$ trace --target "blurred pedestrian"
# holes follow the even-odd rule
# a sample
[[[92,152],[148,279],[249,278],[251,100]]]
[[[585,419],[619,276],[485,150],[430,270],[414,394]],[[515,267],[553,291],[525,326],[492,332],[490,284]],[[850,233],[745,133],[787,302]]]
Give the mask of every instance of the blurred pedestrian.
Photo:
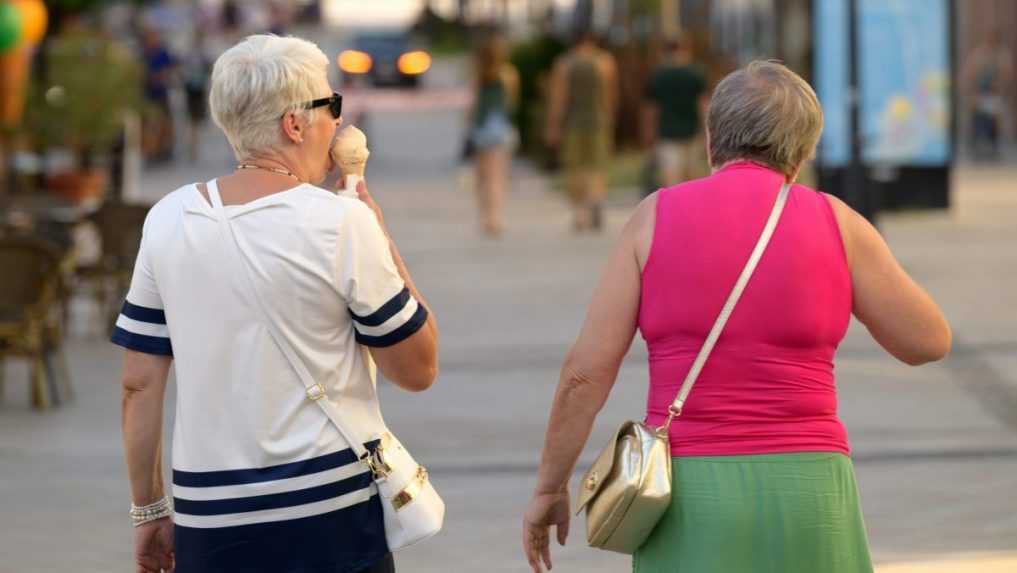
[[[164,161],[172,159],[175,137],[170,94],[178,64],[177,59],[172,55],[159,30],[151,26],[146,26],[142,32],[142,43],[145,68],[144,92],[146,103],[143,126],[143,148],[147,159],[155,161]]]
[[[190,160],[194,163],[200,155],[200,132],[205,123],[207,116],[208,84],[212,67],[212,61],[206,50],[206,44],[204,40],[207,30],[199,29],[196,34],[190,50],[182,62],[182,72],[188,119],[188,151]]]
[[[1001,43],[998,31],[992,31],[969,55],[962,71],[963,89],[972,107],[970,115],[973,150],[977,157],[998,158],[999,152],[1001,126],[1010,93],[1013,76],[1013,67],[1011,55]]]
[[[590,31],[584,31],[571,49],[557,58],[552,70],[550,86],[545,138],[549,146],[558,148],[565,171],[566,187],[573,206],[575,230],[602,229],[602,204],[607,192],[607,176],[612,153],[615,115],[619,99],[616,63],[612,55],[598,46],[595,35]]]
[[[517,142],[517,135],[511,120],[511,114],[518,100],[519,90],[519,79],[516,70],[508,60],[508,48],[506,38],[500,34],[490,34],[481,44],[475,56],[474,101],[469,114],[470,118],[469,136],[475,158],[475,185],[482,231],[489,236],[499,236],[503,230],[503,207],[512,153]]]
[[[279,0],[273,0],[268,3],[268,21],[269,19],[268,33],[280,36],[285,36],[292,20],[292,8],[290,2]]]
[[[646,424],[663,428],[669,415],[677,415],[669,429],[673,489],[670,506],[634,557],[633,572],[708,571],[770,573],[871,573],[872,565],[845,428],[838,415],[833,359],[854,314],[888,353],[911,366],[941,359],[951,348],[951,331],[937,304],[902,269],[875,228],[842,201],[792,182],[814,152],[824,122],[820,105],[810,85],[781,64],[757,61],[725,78],[712,95],[707,124],[712,175],[657,192],[642,202],[630,219],[597,287],[577,341],[566,357],[552,408],[536,489],[525,514],[523,543],[534,572],[550,566],[549,529],[553,525],[562,544],[570,527],[568,481],[597,414],[606,401],[637,328],[648,346],[650,379]],[[732,314],[721,313],[772,212],[778,213],[775,231]],[[704,363],[696,359],[719,316],[731,316]],[[695,364],[705,364],[685,403],[675,401],[680,384]],[[782,213],[773,210],[780,196],[787,197]]]
[[[658,172],[658,186],[667,187],[694,178],[695,162],[699,154],[702,113],[708,104],[706,77],[704,71],[694,62],[691,42],[684,36],[678,39],[666,41],[663,61],[652,73],[646,85],[644,117],[645,143],[653,145]]]
[[[112,339],[126,349],[123,366],[123,436],[132,496],[131,516],[135,526],[135,571],[223,572],[339,571],[392,572],[394,567],[386,537],[382,500],[370,468],[382,456],[359,457],[344,436],[354,428],[375,453],[382,435],[374,366],[398,387],[419,392],[433,384],[437,367],[437,327],[385,227],[382,213],[361,181],[354,199],[317,186],[334,166],[329,152],[341,117],[341,98],[328,84],[329,59],[316,45],[296,37],[252,36],[225,52],[215,63],[211,81],[210,111],[241,163],[235,171],[205,183],[188,184],[166,196],[149,211],[128,296]],[[173,441],[173,505],[161,481],[163,402],[170,365],[175,361],[177,391]],[[339,431],[323,408],[345,417],[345,431]]]
[[[220,16],[222,29],[224,33],[231,35],[239,34],[243,27],[244,16],[241,10],[238,0],[224,0],[221,6],[221,11]]]

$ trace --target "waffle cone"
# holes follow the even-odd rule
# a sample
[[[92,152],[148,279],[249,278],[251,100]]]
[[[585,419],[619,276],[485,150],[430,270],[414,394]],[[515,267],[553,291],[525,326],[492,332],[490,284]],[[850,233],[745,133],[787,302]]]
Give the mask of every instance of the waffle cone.
[[[341,171],[344,176],[352,175],[356,175],[363,178],[366,168],[366,160],[362,161],[341,163],[339,165]]]

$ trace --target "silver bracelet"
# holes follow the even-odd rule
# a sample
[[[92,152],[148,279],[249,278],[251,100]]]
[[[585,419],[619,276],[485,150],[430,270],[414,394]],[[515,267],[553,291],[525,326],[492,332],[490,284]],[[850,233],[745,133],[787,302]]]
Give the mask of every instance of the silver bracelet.
[[[133,526],[137,527],[143,524],[170,516],[172,515],[172,506],[169,496],[164,496],[163,498],[151,504],[142,506],[137,506],[132,503],[129,514],[131,518]]]

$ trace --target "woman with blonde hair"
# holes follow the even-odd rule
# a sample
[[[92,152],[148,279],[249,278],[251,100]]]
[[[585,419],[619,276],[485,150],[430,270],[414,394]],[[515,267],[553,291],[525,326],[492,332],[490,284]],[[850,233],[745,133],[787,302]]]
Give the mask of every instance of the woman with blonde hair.
[[[564,544],[569,528],[568,480],[638,328],[647,345],[650,377],[645,423],[668,430],[673,475],[670,506],[634,556],[634,573],[871,573],[872,567],[846,430],[838,414],[833,360],[853,314],[878,343],[899,361],[913,366],[943,358],[952,346],[950,328],[934,300],[902,269],[875,228],[840,200],[794,183],[804,162],[813,155],[824,121],[814,90],[801,78],[777,62],[756,62],[727,76],[714,91],[708,112],[707,137],[713,175],[658,191],[640,204],[626,226],[593,297],[579,338],[565,360],[551,412],[536,489],[524,517],[523,544],[533,571],[550,566],[550,526]],[[689,394],[678,392],[686,376],[697,381]]]
[[[499,236],[503,231],[502,213],[508,180],[511,157],[517,138],[511,119],[511,114],[518,101],[519,81],[517,71],[508,60],[508,47],[506,38],[500,33],[488,35],[479,48],[475,56],[474,102],[469,115],[469,136],[475,155],[475,183],[481,226],[484,233],[489,236]]]

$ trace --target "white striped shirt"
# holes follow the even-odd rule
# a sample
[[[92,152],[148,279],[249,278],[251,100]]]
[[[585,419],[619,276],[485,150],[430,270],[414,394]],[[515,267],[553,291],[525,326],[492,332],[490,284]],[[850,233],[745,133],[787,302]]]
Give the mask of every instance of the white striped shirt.
[[[129,293],[113,335],[113,342],[131,350],[173,356],[178,390],[173,445],[175,521],[178,527],[178,563],[208,558],[180,552],[180,529],[193,547],[229,545],[228,532],[235,529],[250,537],[262,524],[297,527],[312,520],[330,520],[325,527],[361,528],[348,536],[351,544],[346,561],[381,551],[385,540],[373,484],[346,444],[318,406],[306,398],[302,384],[260,321],[246,277],[236,276],[235,251],[225,247],[214,209],[192,184],[165,196],[149,213]],[[230,219],[265,304],[298,355],[353,427],[380,427],[374,367],[365,346],[392,346],[416,332],[426,322],[427,310],[410,295],[392,260],[389,244],[373,213],[361,202],[306,184],[241,205],[225,207]],[[218,530],[213,544],[200,530]]]

